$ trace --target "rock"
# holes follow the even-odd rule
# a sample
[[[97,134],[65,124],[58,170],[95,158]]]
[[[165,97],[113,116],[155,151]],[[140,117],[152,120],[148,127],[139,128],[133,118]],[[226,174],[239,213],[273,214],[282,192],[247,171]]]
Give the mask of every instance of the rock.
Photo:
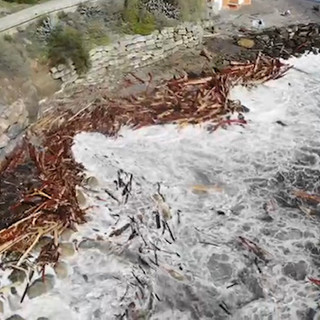
[[[316,244],[312,242],[309,241],[305,243],[305,249],[309,251],[312,255],[318,255],[316,256],[320,255],[320,249],[317,244]]]
[[[4,306],[3,301],[0,300],[0,313],[3,313],[4,311]]]
[[[81,191],[78,187],[76,190],[76,196],[79,206],[84,206],[86,203],[86,198],[83,192],[84,191]]]
[[[254,40],[245,38],[241,38],[243,39],[239,39],[237,43],[240,46],[244,48],[250,49],[254,47],[255,45],[255,44]]]
[[[307,263],[303,261],[300,261],[296,263],[292,262],[286,264],[283,268],[283,273],[293,279],[298,281],[303,280],[304,280],[307,274]]]
[[[68,275],[68,267],[66,263],[62,261],[59,261],[54,267],[55,272],[57,276],[59,279],[63,279],[67,277]]]
[[[0,149],[6,147],[8,144],[10,140],[8,136],[4,134],[3,133],[0,137]]]
[[[102,311],[99,309],[95,310],[93,313],[94,319],[101,319],[103,315]]]
[[[53,79],[56,80],[61,79],[61,77],[65,74],[62,72],[58,72],[60,71],[53,73],[51,74]]]
[[[49,320],[49,318],[45,317],[41,317],[37,318],[37,320]]]
[[[7,135],[10,139],[14,139],[15,138],[23,131],[24,127],[24,126],[18,123],[14,123],[16,124],[11,125],[8,130]]]
[[[312,309],[313,308],[309,308],[303,311],[298,310],[296,313],[297,314],[297,318],[301,320],[313,320],[320,319],[317,317],[316,319],[316,314],[317,314],[316,310]]]
[[[82,241],[81,241],[78,246],[81,249],[96,249],[102,252],[103,253],[110,253],[110,251],[114,250],[114,252],[116,252],[118,247],[119,250],[121,248],[117,246],[113,246],[111,242],[109,241],[104,241],[96,240],[86,239]],[[128,251],[128,260],[130,255],[130,254]]]
[[[20,297],[17,295],[9,295],[7,296],[7,300],[8,304],[7,305],[11,311],[12,312],[19,310],[21,310],[21,308]]]
[[[282,230],[275,235],[277,236],[275,236],[277,239],[285,241],[286,240],[296,240],[301,239],[303,235],[301,231],[297,229],[291,229],[289,230]]]
[[[50,70],[51,73],[54,74],[58,72],[58,69],[56,67],[52,67]]]
[[[69,241],[71,237],[74,233],[74,231],[73,230],[68,228],[69,229],[65,229],[61,235],[61,240],[64,241]]]
[[[44,278],[44,282],[42,278],[40,278],[36,279],[31,285],[27,293],[29,299],[32,299],[44,294],[48,293],[53,287],[54,289],[55,281],[54,276],[50,275],[46,275]]]
[[[28,81],[23,84],[22,88],[22,92],[23,92],[25,98],[24,99],[25,107],[28,113],[28,117],[29,121],[33,122],[37,119],[39,110],[39,101],[38,92],[37,88],[33,85],[32,81]]]
[[[24,318],[17,314],[13,315],[10,317],[5,320],[26,320]]]
[[[46,236],[42,236],[38,242],[35,248],[38,250],[40,250],[46,245],[50,243],[53,239],[52,237]]]
[[[180,29],[179,29],[177,33],[179,34],[177,35],[186,35],[187,34],[187,30],[184,28]]]
[[[231,277],[232,279],[233,269],[231,264],[227,262],[228,257],[227,256],[222,254],[222,255],[213,254],[210,258],[208,264],[208,268],[215,283],[216,282],[224,283],[228,281]]]
[[[9,109],[8,118],[11,123],[17,122],[21,114],[25,112],[26,108],[23,100],[19,99],[10,105]]]
[[[10,281],[14,284],[20,284],[24,282],[26,278],[26,273],[24,271],[16,269],[15,268],[12,272],[8,277]]]
[[[10,124],[9,120],[4,118],[0,118],[0,135],[1,135],[9,128]]]
[[[96,187],[99,185],[99,182],[97,178],[93,176],[89,176],[91,177],[86,178],[84,182],[87,186],[95,188]]]
[[[71,243],[65,242],[67,243],[62,243],[59,245],[60,253],[61,251],[61,256],[65,257],[69,257],[74,255],[75,253],[75,249],[73,244]]]
[[[86,239],[84,240],[83,240],[79,243],[78,248],[83,249],[93,249],[99,246],[100,242],[96,241],[97,240]]]
[[[10,289],[10,291],[12,295],[16,295],[17,294],[17,290],[13,285]]]
[[[261,40],[267,43],[268,41],[269,43],[270,39],[269,35],[264,34],[262,35],[257,36],[257,39]]]
[[[248,289],[253,295],[254,299],[257,299],[264,298],[264,293],[262,288],[259,283],[258,279],[247,269],[245,269],[238,273],[239,278],[241,281]]]

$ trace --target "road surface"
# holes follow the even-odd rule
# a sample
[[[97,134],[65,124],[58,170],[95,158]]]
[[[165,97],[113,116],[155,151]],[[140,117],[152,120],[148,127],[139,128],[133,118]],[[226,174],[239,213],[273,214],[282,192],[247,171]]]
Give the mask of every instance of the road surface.
[[[24,26],[38,18],[46,15],[52,13],[66,10],[71,10],[77,6],[81,3],[88,2],[89,0],[50,0],[52,1],[45,2],[41,4],[30,7],[9,15],[2,18],[0,18],[0,33],[9,32],[14,32],[17,27]],[[93,2],[95,0],[91,0]]]

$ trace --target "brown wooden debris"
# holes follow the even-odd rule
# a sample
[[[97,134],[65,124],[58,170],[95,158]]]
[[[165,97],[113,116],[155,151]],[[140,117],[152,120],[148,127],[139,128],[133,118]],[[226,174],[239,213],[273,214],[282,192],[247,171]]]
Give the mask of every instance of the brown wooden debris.
[[[19,264],[23,261],[41,237],[46,234],[54,234],[55,242],[49,246],[44,247],[35,263],[43,267],[47,264],[55,263],[58,258],[58,239],[63,230],[85,222],[85,211],[80,208],[76,196],[76,187],[83,181],[82,166],[74,161],[71,150],[74,136],[81,132],[98,132],[114,137],[124,125],[136,129],[146,126],[174,123],[181,125],[209,122],[216,124],[216,129],[223,125],[235,123],[245,124],[245,120],[225,120],[225,116],[237,112],[237,104],[228,99],[230,88],[235,85],[261,82],[282,77],[290,67],[276,59],[260,56],[255,63],[234,63],[219,73],[191,79],[186,76],[164,82],[148,91],[128,99],[108,99],[103,92],[98,98],[96,89],[90,88],[92,96],[88,99],[88,92],[76,95],[74,104],[79,102],[79,108],[76,113],[66,111],[49,116],[50,121],[32,126],[32,135],[37,135],[42,142],[41,146],[34,146],[28,137],[21,146],[15,150],[0,174],[0,181],[13,181],[14,171],[20,166],[26,166],[30,169],[28,175],[30,179],[26,179],[27,174],[19,176],[14,182],[13,197],[0,194],[0,203],[6,202],[10,218],[0,229],[0,252],[17,251],[21,253]],[[132,176],[125,186],[124,195],[127,199],[130,193],[132,180]],[[174,237],[168,225],[167,227],[174,242]],[[141,78],[134,77],[137,81],[144,82]]]
[[[293,191],[293,193],[296,197],[302,200],[304,200],[308,202],[314,203],[315,204],[320,203],[320,195],[312,194],[306,192],[302,190],[297,190]]]

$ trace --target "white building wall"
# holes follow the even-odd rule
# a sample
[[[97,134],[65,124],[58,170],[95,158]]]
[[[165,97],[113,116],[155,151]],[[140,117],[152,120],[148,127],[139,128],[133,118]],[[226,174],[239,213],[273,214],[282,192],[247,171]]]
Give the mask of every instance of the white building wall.
[[[219,11],[220,10],[223,8],[223,0],[214,0],[214,8]]]
[[[209,12],[210,15],[214,15],[218,13],[223,7],[223,0],[210,0],[208,3]]]

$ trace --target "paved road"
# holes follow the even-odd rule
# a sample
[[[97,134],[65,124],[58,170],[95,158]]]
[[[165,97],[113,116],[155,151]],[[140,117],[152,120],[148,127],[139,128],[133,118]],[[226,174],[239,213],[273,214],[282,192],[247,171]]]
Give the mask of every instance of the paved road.
[[[95,1],[93,0],[53,0],[37,5],[28,8],[9,15],[2,18],[0,18],[0,33],[12,31],[16,28],[20,26],[25,25],[42,16],[55,12],[66,10],[71,10],[77,6],[78,4],[90,1]]]

